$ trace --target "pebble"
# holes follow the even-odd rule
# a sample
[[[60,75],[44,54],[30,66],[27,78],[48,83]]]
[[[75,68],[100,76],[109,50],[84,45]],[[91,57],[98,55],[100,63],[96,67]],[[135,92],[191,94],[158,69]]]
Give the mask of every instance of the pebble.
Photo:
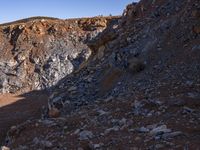
[[[164,148],[164,145],[162,144],[157,144],[156,143],[155,148],[158,149]]]
[[[164,139],[173,138],[184,134],[180,131],[174,131],[176,132],[167,133],[163,134],[162,137]]]
[[[72,91],[76,90],[78,88],[74,86],[70,87],[68,90],[69,92]]]
[[[42,145],[43,145],[47,148],[50,148],[54,145],[49,141],[41,141]]]
[[[140,128],[135,130],[141,133],[145,133],[151,131],[147,128],[143,127]]]
[[[118,126],[114,126],[114,127],[107,129],[106,129],[104,133],[107,134],[108,134],[113,131],[119,131],[120,127]]]
[[[93,138],[94,136],[92,132],[87,130],[83,130],[85,131],[81,131],[79,134],[79,140],[87,140]]]
[[[109,113],[103,110],[99,110],[97,111],[99,115],[100,116],[105,115]]]
[[[151,130],[149,134],[154,136],[157,135],[161,135],[159,134],[163,135],[162,134],[171,132],[171,129],[167,129],[167,126],[166,125],[162,125],[160,126],[159,126]]]
[[[49,117],[55,118],[59,117],[60,113],[60,111],[56,108],[51,108],[49,111],[48,116],[49,114]]]
[[[192,113],[194,112],[194,110],[190,108],[185,106],[184,108],[183,106],[183,113],[182,111],[183,114]]]
[[[90,144],[92,149],[97,149],[101,148],[104,144],[103,143],[93,144],[92,143]]]
[[[106,102],[110,102],[114,97],[112,96],[107,97],[104,101]]]

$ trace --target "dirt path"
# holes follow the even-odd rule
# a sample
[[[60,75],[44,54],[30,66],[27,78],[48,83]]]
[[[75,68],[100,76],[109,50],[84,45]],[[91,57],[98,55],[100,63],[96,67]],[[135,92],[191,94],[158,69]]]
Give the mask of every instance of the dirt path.
[[[45,92],[39,91],[35,91],[33,92],[32,92],[20,95],[12,95],[10,94],[0,95],[0,143],[2,143],[2,141],[5,137],[6,133],[11,126],[16,125],[25,121],[28,119],[32,119],[39,118],[41,115],[41,107],[47,104],[48,94]]]

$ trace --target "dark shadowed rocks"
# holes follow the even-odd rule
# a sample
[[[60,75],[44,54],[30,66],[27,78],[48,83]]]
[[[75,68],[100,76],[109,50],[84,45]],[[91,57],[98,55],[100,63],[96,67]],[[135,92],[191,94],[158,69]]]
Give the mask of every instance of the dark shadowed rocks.
[[[50,51],[45,51],[49,56],[47,60],[32,56],[30,63],[34,65],[33,69],[37,75],[35,82],[40,88],[54,85],[51,89],[51,95],[48,101],[48,110],[42,119],[29,121],[19,125],[9,131],[7,137],[6,145],[14,149],[18,149],[22,146],[34,149],[43,146],[52,149],[136,149],[199,149],[199,144],[200,104],[198,100],[200,91],[200,68],[199,33],[198,28],[199,24],[198,15],[194,10],[199,10],[200,2],[197,0],[142,0],[137,4],[135,3],[128,5],[122,17],[118,19],[114,19],[108,24],[109,20],[95,20],[82,19],[65,29],[54,26],[47,31],[54,36],[48,35],[49,39],[46,38],[39,41],[35,40],[33,45],[41,50],[47,45]],[[20,62],[20,66],[26,66],[26,57],[20,56],[25,50],[18,54],[17,42],[12,42],[16,46],[13,53],[17,54],[17,59],[2,65],[2,68],[7,65],[14,68],[16,64],[15,61]],[[44,22],[34,26],[34,31],[42,35],[46,32],[44,27],[39,29]],[[12,73],[12,69],[8,69],[4,74],[6,79],[8,75],[23,74],[23,70]],[[9,81],[2,78],[1,85],[5,86]],[[14,37],[19,40],[18,31]],[[25,27],[20,27],[19,31],[24,30]],[[6,29],[4,32],[8,34],[10,30]],[[25,138],[27,134],[30,134],[29,138]],[[32,51],[34,55],[36,49]],[[17,82],[19,87],[21,82]]]

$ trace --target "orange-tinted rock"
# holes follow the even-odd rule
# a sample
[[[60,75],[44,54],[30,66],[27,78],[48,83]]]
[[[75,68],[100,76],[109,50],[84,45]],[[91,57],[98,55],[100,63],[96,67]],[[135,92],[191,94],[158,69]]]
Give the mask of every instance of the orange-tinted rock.
[[[192,12],[192,16],[196,18],[199,18],[200,20],[199,16],[200,18],[200,11],[197,10],[193,10]]]
[[[49,117],[55,118],[59,117],[60,113],[60,111],[56,108],[51,108],[49,111],[48,116],[49,114]]]
[[[194,26],[193,28],[193,32],[197,33],[198,35],[200,32],[200,25],[198,26]]]

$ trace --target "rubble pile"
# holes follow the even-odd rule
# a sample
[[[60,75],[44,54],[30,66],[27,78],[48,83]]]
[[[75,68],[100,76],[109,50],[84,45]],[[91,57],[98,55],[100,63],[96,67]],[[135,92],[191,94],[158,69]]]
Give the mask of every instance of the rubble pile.
[[[52,43],[54,43],[48,51],[52,51],[51,55],[47,60],[43,70],[38,69],[39,74],[45,77],[45,82],[39,82],[49,86],[54,85],[50,90],[51,95],[48,101],[48,105],[41,119],[27,121],[10,129],[5,140],[5,145],[9,148],[17,150],[26,149],[46,149],[59,150],[76,149],[80,150],[97,149],[128,149],[132,150],[149,149],[199,149],[200,127],[200,30],[200,0],[142,0],[138,3],[133,3],[127,6],[122,16],[118,19],[114,18],[106,27],[106,20],[99,23],[96,19],[94,22],[86,20],[78,21],[79,28],[83,33],[88,32],[87,42],[79,45],[84,51],[79,51],[79,55],[75,53],[76,46],[67,51],[67,63],[64,58],[60,59],[57,54],[63,57],[64,48],[61,38],[66,38],[71,37],[57,35]],[[35,32],[44,33],[44,29],[38,30],[36,26]],[[41,65],[41,62],[33,59],[33,63]],[[61,29],[54,27],[53,31],[61,32]],[[13,36],[14,40],[10,43],[15,44],[17,36]],[[56,68],[60,77],[56,78]],[[78,32],[72,36],[77,36],[82,32]],[[17,32],[21,32],[22,29],[17,28]],[[97,33],[99,27],[102,32]],[[71,32],[63,32],[68,35]],[[19,57],[19,60],[23,60],[23,58]],[[77,60],[83,60],[81,63]],[[15,65],[11,63],[11,67]]]

